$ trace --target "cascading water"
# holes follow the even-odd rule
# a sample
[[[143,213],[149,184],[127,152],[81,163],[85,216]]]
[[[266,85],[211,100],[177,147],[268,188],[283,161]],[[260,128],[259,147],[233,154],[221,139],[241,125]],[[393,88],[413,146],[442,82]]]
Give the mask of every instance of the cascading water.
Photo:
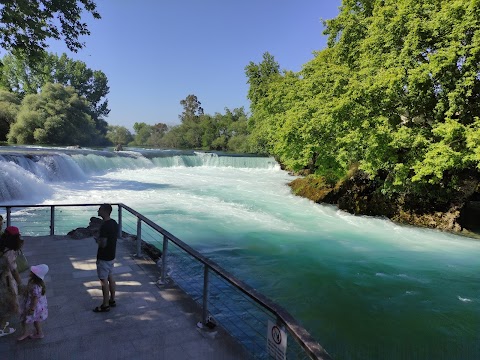
[[[358,217],[292,195],[286,184],[294,178],[282,171],[272,158],[229,156],[188,152],[140,150],[123,154],[93,151],[27,150],[22,154],[15,148],[16,154],[5,154],[0,159],[0,205],[13,202],[72,203],[122,202],[136,209],[287,309],[303,324],[335,359],[480,359],[480,286],[478,281],[480,250],[480,242],[446,233],[397,225],[387,220],[367,217]],[[41,171],[56,171],[54,176]]]

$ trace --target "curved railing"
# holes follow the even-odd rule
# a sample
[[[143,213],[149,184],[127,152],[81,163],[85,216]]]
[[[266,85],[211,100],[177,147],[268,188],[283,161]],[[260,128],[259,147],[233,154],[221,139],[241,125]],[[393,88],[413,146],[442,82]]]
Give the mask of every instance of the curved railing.
[[[199,263],[203,269],[203,284],[197,295],[201,292],[202,324],[206,324],[210,321],[209,298],[209,291],[213,283],[209,275],[214,275],[225,283],[242,293],[244,297],[255,303],[260,313],[267,314],[267,318],[271,318],[278,326],[292,337],[301,350],[294,353],[292,357],[301,358],[307,357],[312,359],[327,360],[332,358],[323,348],[293,316],[282,307],[234,276],[214,262],[203,255],[154,222],[135,210],[122,203],[112,203],[111,206],[117,206],[118,212],[119,236],[127,227],[129,231],[136,232],[137,257],[141,255],[142,249],[142,227],[150,233],[150,238],[155,239],[155,233],[162,235],[161,279],[158,283],[165,283],[167,278],[170,247],[174,246],[179,249]],[[43,211],[43,217],[49,219],[49,235],[56,235],[56,221],[69,218],[73,219],[72,212],[68,215],[59,213],[58,208],[67,208],[71,209],[97,206],[101,204],[61,204],[57,205],[2,205],[0,208],[6,208],[6,225],[10,226],[14,217],[17,223],[22,221],[21,212],[27,209],[49,209],[48,213]],[[254,328],[259,324],[249,326],[254,336],[243,331],[246,338],[261,337],[263,333]],[[30,221],[22,226],[22,232],[26,234],[34,222]],[[266,330],[263,334],[265,340],[265,348],[259,352],[253,351],[255,356],[262,357],[261,352],[266,350]],[[265,326],[263,319],[259,315],[257,322]],[[16,217],[11,212],[16,209],[21,213]],[[127,215],[134,217],[133,221],[126,221]],[[244,311],[237,321],[244,321]],[[42,228],[41,220],[35,226]],[[201,282],[200,277],[196,277],[197,282]],[[252,350],[246,345],[247,350]],[[263,347],[257,345],[257,349]],[[66,221],[71,223],[71,219]],[[152,242],[161,242],[156,240]],[[230,292],[228,296],[232,296]]]

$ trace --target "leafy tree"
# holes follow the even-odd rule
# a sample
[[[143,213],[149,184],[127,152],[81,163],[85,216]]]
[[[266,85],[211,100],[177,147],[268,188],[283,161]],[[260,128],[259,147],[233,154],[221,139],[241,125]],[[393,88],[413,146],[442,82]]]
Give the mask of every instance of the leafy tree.
[[[84,62],[68,58],[66,54],[59,56],[55,54],[45,54],[37,60],[36,67],[29,66],[28,62],[21,58],[11,55],[7,55],[2,59],[3,65],[1,71],[2,77],[2,83],[4,87],[21,95],[32,94],[38,93],[45,84],[50,83],[57,83],[67,86],[73,86],[77,92],[87,100],[90,106],[90,113],[96,124],[96,127],[100,134],[106,135],[108,125],[103,118],[109,114],[107,95],[109,91],[108,81],[106,76],[102,71],[89,69]]]
[[[355,72],[350,81],[349,95],[356,94],[356,106],[364,105],[363,111],[356,116],[356,129],[363,129],[365,144],[360,166],[374,175],[383,171],[391,174],[390,182],[400,190],[422,192],[428,184],[452,189],[459,172],[479,165],[472,158],[471,150],[466,145],[466,130],[475,131],[475,124],[480,114],[477,102],[480,95],[480,80],[478,76],[479,51],[480,21],[478,17],[480,6],[479,2],[463,1],[404,0],[399,2],[345,1],[340,14],[336,20],[326,23],[330,28],[331,44],[346,57],[342,58]],[[356,26],[349,26],[354,22],[363,26],[363,31],[353,30]],[[355,61],[348,59],[346,53],[356,52]]]
[[[272,55],[267,52],[263,54],[263,60],[258,64],[251,62],[245,68],[245,72],[250,86],[247,96],[251,103],[252,115],[250,119],[250,127],[252,128],[250,140],[250,146],[253,152],[260,153],[272,153],[272,142],[274,142],[274,126],[269,122],[270,120],[277,121],[269,114],[276,111],[271,108],[267,102],[271,97],[269,96],[276,82],[282,82],[282,76],[280,72],[280,67]]]
[[[65,87],[60,84],[46,84],[40,94],[35,94],[27,95],[22,101],[17,120],[11,127],[7,136],[9,143],[25,144],[29,144],[88,145],[95,144],[99,139],[99,135],[95,128],[95,124],[89,113],[89,105],[86,100],[78,95],[73,87]]]
[[[217,150],[212,144],[218,135],[217,125],[216,123],[217,113],[215,116],[205,115],[203,116],[197,130],[201,133],[201,148],[206,149]]]
[[[185,143],[187,148],[194,149],[200,149],[202,146],[202,137],[203,133],[201,123],[201,121],[188,120],[181,125],[184,131],[183,136],[184,143]],[[202,119],[204,116],[202,114]]]
[[[247,83],[250,85],[247,98],[251,101],[252,108],[255,108],[257,103],[265,96],[268,90],[268,86],[271,81],[274,80],[280,76],[280,67],[271,54],[266,51],[263,55],[263,60],[258,64],[251,62],[244,68],[248,79]]]
[[[155,147],[160,147],[162,143],[162,139],[167,132],[168,131],[168,127],[166,124],[162,123],[158,123],[154,125],[153,125],[151,129],[151,133],[150,136],[147,141],[147,145]]]
[[[134,140],[131,145],[143,146],[147,145],[149,139],[153,131],[153,127],[143,122],[139,123],[135,122],[133,127],[135,132]]]
[[[176,126],[173,126],[162,138],[161,142],[161,146],[165,148],[178,149],[188,148],[187,147],[184,138],[184,128],[180,125]]]
[[[4,90],[0,90],[0,141],[4,141],[7,140],[6,136],[9,131],[11,125],[15,122],[19,109],[20,105],[20,101],[19,97],[15,94]]]
[[[100,15],[96,10],[96,4],[91,0],[76,0],[54,1],[45,0],[27,1],[17,1],[5,0],[0,2],[0,18],[1,22],[0,33],[0,46],[6,50],[11,51],[17,56],[24,58],[33,66],[42,55],[47,46],[46,39],[63,39],[69,49],[74,52],[81,48],[85,45],[79,40],[79,36],[91,34],[86,24],[81,21],[81,16],[84,11],[89,12],[95,19],[99,19]]]
[[[211,137],[210,141],[203,147],[209,149],[227,151],[235,151],[246,152],[248,148],[246,143],[248,132],[247,124],[248,120],[243,108],[237,108],[232,111],[225,107],[225,114],[216,113],[212,119],[211,117],[211,129],[207,129],[204,134],[204,138],[208,133]],[[242,141],[244,143],[240,146]],[[239,138],[236,141],[235,138]]]
[[[126,127],[122,126],[116,126],[110,125],[112,126],[108,126],[108,129],[106,137],[113,144],[118,144],[125,145],[129,143],[134,139],[132,134],[131,133]]]
[[[195,95],[188,95],[186,99],[179,101],[183,108],[183,112],[179,117],[183,122],[179,125],[170,128],[165,124],[161,123],[151,126],[144,123],[136,123],[134,126],[136,133],[134,144],[139,145],[145,145],[168,148],[216,150],[229,151],[247,151],[248,147],[248,137],[249,133],[248,124],[248,118],[243,108],[235,109],[232,111],[226,108],[226,114],[217,113],[213,116],[204,113],[201,103]]]
[[[202,144],[202,133],[200,124],[201,120],[204,115],[204,111],[202,107],[201,108],[201,103],[195,95],[191,94],[184,99],[179,102],[183,106],[183,111],[179,118],[182,122],[183,142],[185,147],[190,148],[196,149],[201,148]]]
[[[404,195],[442,197],[447,198],[456,192],[468,174],[477,174],[480,167],[479,146],[480,82],[478,66],[480,59],[480,1],[422,0],[343,0],[339,16],[325,22],[329,48],[316,53],[314,59],[307,63],[299,73],[280,72],[272,56],[266,55],[260,64],[251,63],[246,67],[252,116],[250,122],[252,148],[275,156],[290,169],[299,170],[306,169],[335,181],[345,175],[350,167],[355,165],[384,182],[384,191]]]
[[[227,145],[227,150],[232,152],[241,153],[245,153],[250,152],[248,141],[250,133],[248,127],[248,117],[243,107],[233,109],[233,120],[229,127],[229,130],[231,135],[228,140]]]
[[[201,103],[195,95],[191,94],[184,99],[179,102],[183,106],[183,111],[181,115],[179,115],[179,119],[180,119],[182,123],[188,121],[194,121],[198,120],[200,116],[204,114],[203,108],[201,107]]]

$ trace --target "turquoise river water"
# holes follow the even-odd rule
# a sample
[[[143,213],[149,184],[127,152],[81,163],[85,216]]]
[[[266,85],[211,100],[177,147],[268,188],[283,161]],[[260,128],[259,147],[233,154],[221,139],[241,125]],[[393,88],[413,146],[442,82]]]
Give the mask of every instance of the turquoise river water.
[[[291,194],[287,183],[295,178],[284,172],[272,158],[226,156],[198,153],[157,152],[144,150],[126,152],[124,157],[105,152],[53,149],[48,152],[34,148],[5,148],[0,154],[0,204],[27,203],[67,203],[122,202],[137,210],[281,305],[297,318],[335,359],[480,359],[480,241],[441,232],[397,225],[385,219],[352,216],[331,206],[319,205]],[[24,156],[25,151],[38,155],[29,158]]]

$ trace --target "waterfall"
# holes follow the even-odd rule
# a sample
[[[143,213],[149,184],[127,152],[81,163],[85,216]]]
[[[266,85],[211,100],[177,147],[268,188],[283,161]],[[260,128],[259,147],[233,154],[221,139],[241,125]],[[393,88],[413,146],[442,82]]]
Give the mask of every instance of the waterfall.
[[[157,150],[135,149],[131,151],[113,152],[104,150],[26,147],[0,147],[0,202],[28,199],[40,201],[52,194],[51,186],[56,183],[69,182],[86,182],[90,176],[100,176],[117,171],[143,169],[185,167],[260,169],[276,171],[281,170],[274,158],[232,154],[221,154],[182,150]]]

